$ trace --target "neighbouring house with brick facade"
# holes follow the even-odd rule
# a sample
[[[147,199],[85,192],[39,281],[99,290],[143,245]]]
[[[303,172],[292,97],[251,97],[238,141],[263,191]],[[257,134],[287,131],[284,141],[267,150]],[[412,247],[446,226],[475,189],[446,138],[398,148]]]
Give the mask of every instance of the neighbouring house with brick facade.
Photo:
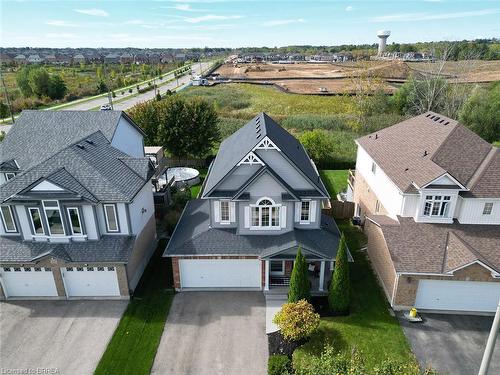
[[[143,133],[126,114],[120,111],[24,111],[0,145],[0,298],[129,298],[130,292],[134,290],[156,245],[156,229],[151,180],[154,170],[143,149]]]
[[[392,308],[405,309],[414,306],[421,309],[443,311],[458,311],[480,313],[495,311],[500,297],[500,151],[456,121],[435,113],[428,112],[357,140],[358,149],[355,173],[350,173],[348,193],[356,204],[356,215],[362,218],[368,239],[368,253]]]
[[[325,293],[337,251],[340,233],[333,219],[321,214],[321,208],[329,203],[329,195],[314,164],[299,141],[264,113],[261,113],[227,139],[222,142],[218,153],[211,165],[199,199],[193,200],[187,204],[163,256],[172,258],[175,287],[178,291],[198,289],[238,289],[270,291],[287,288],[294,260],[299,246],[309,263],[313,293]]]

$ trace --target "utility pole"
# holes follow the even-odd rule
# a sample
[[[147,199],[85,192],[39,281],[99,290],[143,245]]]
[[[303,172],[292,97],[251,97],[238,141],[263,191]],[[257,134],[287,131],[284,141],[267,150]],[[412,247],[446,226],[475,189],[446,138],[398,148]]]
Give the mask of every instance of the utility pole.
[[[496,312],[490,333],[482,360],[480,368],[478,375],[487,375],[488,373],[492,355],[494,351],[496,339],[499,331],[500,325],[500,300],[499,300]]]
[[[105,62],[103,63],[104,69],[103,68],[104,74],[104,78],[107,86],[108,92],[108,100],[110,106],[113,111],[113,106],[112,95],[111,93],[109,81],[108,82],[106,68],[106,64]]]
[[[0,75],[2,83],[3,88],[5,93],[7,105],[8,106],[12,121],[13,125],[15,122],[14,116],[13,114],[9,96],[5,83],[4,78],[3,71],[3,67],[0,67]]]

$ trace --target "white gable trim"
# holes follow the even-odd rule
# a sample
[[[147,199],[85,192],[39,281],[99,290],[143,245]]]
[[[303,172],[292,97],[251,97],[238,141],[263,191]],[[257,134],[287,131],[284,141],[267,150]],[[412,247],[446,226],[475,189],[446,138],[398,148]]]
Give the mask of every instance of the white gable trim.
[[[237,166],[244,165],[254,165],[258,164],[262,166],[264,166],[265,165],[263,161],[252,151],[251,151],[239,162],[238,162]]]
[[[480,260],[476,260],[469,263],[452,270],[447,272],[449,274],[454,274],[455,272],[468,267],[474,264],[477,264],[483,267],[489,271],[490,271],[493,277],[497,277],[500,276],[500,274],[496,271],[481,261]]]
[[[254,151],[258,149],[265,150],[273,150],[282,151],[266,136],[251,150]]]
[[[43,180],[31,189],[29,190],[32,191],[55,191],[57,192],[66,191],[66,190],[55,184],[47,180]]]
[[[427,186],[431,185],[435,182],[443,178],[447,178],[451,180],[451,181],[462,189],[464,190],[468,190],[466,187],[461,184],[461,183],[448,173],[444,173],[444,174],[440,176],[426,184],[421,187],[421,189],[423,189],[427,188]]]

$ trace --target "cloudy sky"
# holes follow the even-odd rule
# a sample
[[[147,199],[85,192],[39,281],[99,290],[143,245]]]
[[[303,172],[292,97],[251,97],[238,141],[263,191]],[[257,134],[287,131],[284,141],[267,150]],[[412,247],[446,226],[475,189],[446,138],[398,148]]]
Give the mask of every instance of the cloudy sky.
[[[325,45],[372,43],[377,42],[376,33],[378,29],[390,29],[392,34],[388,42],[406,42],[500,37],[500,0],[409,0],[386,1],[378,0],[319,0],[290,1],[270,0],[160,0],[156,1],[110,0],[93,1],[81,0],[0,0],[0,46],[65,47],[202,47],[277,46],[302,44]]]

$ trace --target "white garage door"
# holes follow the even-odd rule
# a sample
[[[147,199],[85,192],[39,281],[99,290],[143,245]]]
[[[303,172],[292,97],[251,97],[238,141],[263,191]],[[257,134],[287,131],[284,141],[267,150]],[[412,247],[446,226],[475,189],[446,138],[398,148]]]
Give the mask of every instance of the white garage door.
[[[52,271],[50,268],[36,267],[2,267],[0,270],[0,274],[4,291],[7,297],[53,297],[58,296]]]
[[[65,267],[61,269],[68,298],[69,297],[82,297],[105,296],[120,296],[118,280],[115,267]]]
[[[479,312],[495,312],[498,304],[500,296],[500,283],[486,282],[460,281],[432,280],[420,280],[417,293],[416,304],[416,308],[439,310],[449,310]]]
[[[182,260],[181,258],[180,264],[181,288],[261,288],[261,280],[260,261],[256,259],[190,259]]]

